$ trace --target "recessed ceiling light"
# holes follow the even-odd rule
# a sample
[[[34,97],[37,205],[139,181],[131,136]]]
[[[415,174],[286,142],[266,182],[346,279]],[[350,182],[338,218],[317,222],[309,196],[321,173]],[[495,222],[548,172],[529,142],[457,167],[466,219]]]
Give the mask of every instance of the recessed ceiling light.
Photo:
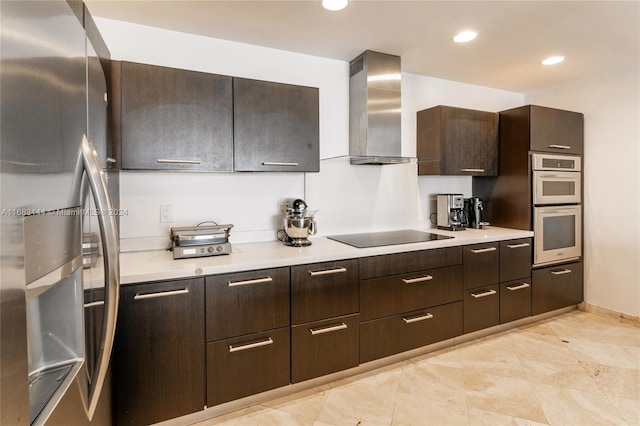
[[[347,7],[349,3],[349,0],[322,0],[322,6],[326,9],[332,11],[336,11],[341,10]]]
[[[473,31],[463,31],[459,33],[453,38],[454,41],[458,43],[462,43],[471,41],[477,37],[477,33]]]
[[[554,65],[564,61],[565,58],[562,56],[552,56],[545,59],[541,62],[544,65]]]

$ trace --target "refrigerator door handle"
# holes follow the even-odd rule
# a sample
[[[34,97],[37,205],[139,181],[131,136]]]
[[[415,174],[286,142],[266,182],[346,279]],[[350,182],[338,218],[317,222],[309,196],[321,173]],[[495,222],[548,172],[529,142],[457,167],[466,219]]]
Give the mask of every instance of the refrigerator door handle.
[[[101,336],[100,351],[97,355],[95,372],[86,396],[85,407],[89,420],[93,418],[107,373],[114,341],[119,298],[119,287],[120,283],[119,272],[118,243],[116,223],[105,177],[95,148],[85,135],[82,140],[80,156],[96,206],[96,212],[100,230],[104,257],[105,292],[104,303],[104,319]],[[80,189],[76,196],[80,197]]]

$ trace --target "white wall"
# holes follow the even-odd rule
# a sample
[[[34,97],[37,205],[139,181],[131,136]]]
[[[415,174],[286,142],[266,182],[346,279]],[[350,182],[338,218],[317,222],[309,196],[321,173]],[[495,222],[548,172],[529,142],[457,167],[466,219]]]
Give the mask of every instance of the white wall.
[[[585,254],[585,301],[593,305],[635,316],[640,316],[640,114],[640,70],[636,68],[578,81],[526,95],[526,102],[535,104],[576,111],[584,113],[585,125],[584,175],[585,189],[584,204]]]
[[[232,242],[272,240],[279,225],[278,204],[286,197],[303,197],[312,210],[319,210],[316,216],[320,235],[415,227],[429,227],[430,196],[440,192],[459,192],[471,197],[471,177],[418,177],[416,164],[384,166],[351,166],[346,158],[331,158],[348,155],[348,62],[339,61],[180,33],[105,19],[95,20],[112,54],[112,58],[228,75],[320,87],[320,173],[194,173],[122,172],[121,177],[121,205],[130,215],[121,218],[121,243],[123,250],[159,247],[168,244],[169,227],[192,225],[205,220],[233,223]],[[408,156],[415,156],[416,123],[415,112],[439,104],[495,111],[522,105],[525,99],[522,94],[404,73],[402,79],[402,154]],[[159,224],[159,205],[172,204],[174,208],[174,224]]]

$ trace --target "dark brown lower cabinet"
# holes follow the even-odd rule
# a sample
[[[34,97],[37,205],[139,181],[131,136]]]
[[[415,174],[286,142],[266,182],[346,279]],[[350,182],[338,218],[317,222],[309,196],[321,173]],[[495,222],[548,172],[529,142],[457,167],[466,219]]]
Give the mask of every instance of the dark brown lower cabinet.
[[[464,296],[464,333],[468,333],[493,326],[499,324],[500,305],[499,286],[495,285],[487,286],[465,291]]]
[[[298,324],[306,323],[349,314],[357,313],[359,308],[358,295],[358,259],[291,266],[291,324]]]
[[[532,314],[535,315],[569,306],[578,304],[583,301],[583,265],[581,261],[576,263],[567,264],[532,270]]]
[[[463,331],[463,310],[462,301],[448,304],[365,322],[360,324],[360,362],[363,363],[437,342],[461,335]]]
[[[292,326],[291,331],[291,382],[295,383],[358,366],[359,360],[359,314],[355,314],[309,323]]]
[[[207,344],[207,406],[212,406],[290,384],[290,330],[288,326],[279,329],[213,342]]]
[[[500,284],[500,324],[531,316],[531,281],[530,278]]]
[[[491,243],[486,243],[463,246],[464,289],[471,289],[493,284],[499,282],[500,274],[500,256],[499,243],[495,242]]]
[[[205,403],[204,305],[204,278],[125,286],[120,290],[120,303],[114,351],[115,367],[115,391],[117,424],[147,425],[203,410]]]
[[[397,313],[417,310],[425,306],[436,306],[461,300],[463,292],[463,269],[461,265],[377,278],[360,281],[360,313],[362,321],[389,316]]]
[[[500,259],[500,282],[506,282],[530,276],[532,257],[532,238],[523,238],[514,240],[501,241],[499,253]]]

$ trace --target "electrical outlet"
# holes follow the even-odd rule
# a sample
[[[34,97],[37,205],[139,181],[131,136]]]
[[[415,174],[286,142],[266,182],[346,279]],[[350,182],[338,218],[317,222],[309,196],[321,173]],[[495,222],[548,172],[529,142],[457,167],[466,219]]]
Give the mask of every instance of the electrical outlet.
[[[172,205],[161,205],[160,208],[160,222],[163,223],[169,223],[173,222],[173,214]]]

